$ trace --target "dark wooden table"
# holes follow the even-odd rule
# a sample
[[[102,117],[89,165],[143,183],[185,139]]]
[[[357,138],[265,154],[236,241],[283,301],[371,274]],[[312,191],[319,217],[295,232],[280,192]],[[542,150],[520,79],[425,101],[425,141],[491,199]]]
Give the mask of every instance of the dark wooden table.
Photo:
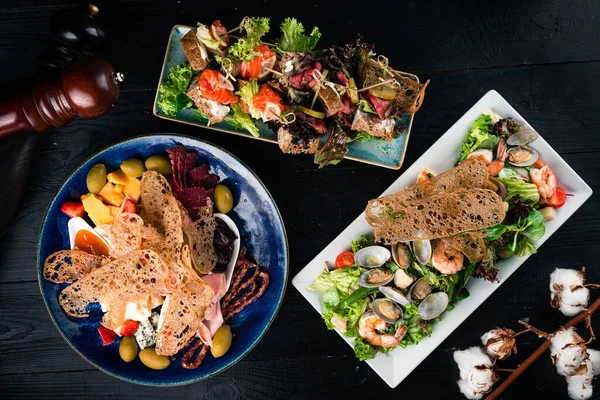
[[[308,26],[317,25],[323,33],[322,45],[350,41],[358,32],[377,44],[378,51],[387,55],[395,68],[416,73],[422,80],[431,79],[424,105],[416,116],[405,161],[407,167],[489,89],[496,89],[528,120],[595,191],[600,190],[600,41],[599,37],[600,5],[596,0],[508,1],[348,1],[326,6],[315,2],[229,1],[158,1],[115,0],[98,3],[108,31],[106,57],[127,76],[116,110],[101,119],[74,122],[64,129],[49,132],[40,139],[39,151],[20,213],[8,233],[0,241],[0,398],[158,398],[162,399],[307,398],[392,398],[461,398],[456,383],[459,374],[452,358],[453,351],[478,344],[481,333],[498,325],[517,329],[517,320],[524,317],[549,332],[568,319],[549,307],[549,274],[555,267],[587,268],[590,282],[600,282],[600,270],[596,268],[600,255],[599,197],[594,195],[554,236],[475,312],[397,388],[392,390],[364,363],[360,362],[335,332],[327,331],[320,317],[290,284],[276,321],[260,344],[241,362],[216,377],[197,384],[167,389],[134,386],[106,375],[83,360],[66,344],[49,319],[38,289],[35,254],[41,220],[52,197],[75,166],[92,153],[123,138],[154,132],[178,132],[208,140],[233,152],[259,175],[274,197],[283,215],[290,241],[291,278],[362,211],[367,200],[378,195],[402,173],[345,160],[336,167],[318,170],[309,156],[284,156],[275,145],[166,121],[154,117],[151,110],[169,32],[174,24],[208,23],[219,18],[228,26],[234,26],[245,14],[271,16],[274,26],[287,16],[296,16]],[[0,17],[0,68],[5,95],[35,75],[37,58],[46,46],[49,17],[74,1],[4,0]],[[545,354],[505,393],[504,398],[566,398],[566,385]],[[517,365],[541,343],[534,335],[519,337],[519,354],[504,365]]]

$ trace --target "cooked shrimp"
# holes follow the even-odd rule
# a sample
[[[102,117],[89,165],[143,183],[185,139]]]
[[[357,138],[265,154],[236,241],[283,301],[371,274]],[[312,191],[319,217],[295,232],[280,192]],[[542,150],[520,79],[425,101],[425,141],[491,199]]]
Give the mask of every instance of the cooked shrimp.
[[[437,172],[432,170],[429,170],[426,168],[422,170],[417,179],[417,183],[423,182],[428,180],[431,179],[432,176],[436,176],[438,174]]]
[[[467,159],[478,159],[482,161],[487,165],[489,165],[493,160],[493,153],[491,150],[487,149],[480,149],[482,150],[477,150],[473,152],[467,156]]]
[[[464,261],[464,255],[459,251],[447,245],[441,240],[434,249],[433,252],[431,261],[434,268],[444,274],[450,275],[455,273],[462,269]]]
[[[540,160],[537,160],[533,167],[529,172],[531,180],[536,186],[540,195],[544,198],[548,199],[554,195],[557,185],[556,181],[556,177],[554,173],[547,164]]]
[[[490,163],[487,166],[488,171],[491,176],[497,176],[504,167],[507,154],[507,147],[506,143],[504,139],[500,139],[497,149],[496,158]]]
[[[393,347],[399,344],[400,341],[393,334],[379,334],[376,330],[382,331],[387,329],[387,323],[382,320],[370,311],[362,315],[358,323],[359,332],[360,336],[372,345],[384,347]]]

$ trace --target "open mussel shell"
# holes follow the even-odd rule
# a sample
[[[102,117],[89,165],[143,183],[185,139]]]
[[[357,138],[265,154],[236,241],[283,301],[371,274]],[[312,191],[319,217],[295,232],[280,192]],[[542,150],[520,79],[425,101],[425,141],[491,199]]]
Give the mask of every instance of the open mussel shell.
[[[398,322],[402,320],[403,316],[403,312],[401,307],[395,302],[387,298],[383,298],[374,300],[371,305],[372,310],[375,315],[387,323],[393,324]]]
[[[355,262],[360,266],[364,268],[374,268],[382,266],[386,262],[390,259],[391,255],[390,251],[386,248],[381,246],[370,246],[362,249],[355,253],[354,258]]]
[[[389,299],[403,306],[407,306],[411,303],[408,299],[406,295],[404,295],[401,291],[390,286],[383,286],[379,287],[379,291],[383,294]]]
[[[539,153],[534,149],[528,146],[523,145],[523,146],[514,147],[508,150],[507,155],[506,161],[511,165],[518,167],[524,167],[532,165],[537,161],[539,157]]]
[[[443,292],[437,292],[429,294],[419,305],[418,308],[419,315],[421,319],[426,320],[431,320],[436,318],[443,313],[446,309],[448,305],[449,299],[447,293]]]
[[[361,275],[358,280],[359,285],[365,287],[378,287],[383,286],[387,284],[392,281],[394,277],[394,273],[390,269],[384,268],[372,268]]]
[[[422,277],[414,283],[414,284],[409,290],[408,295],[408,299],[412,302],[420,301],[426,298],[431,292],[433,287],[432,283],[427,280],[426,278]]]
[[[415,240],[411,242],[412,251],[415,257],[419,263],[426,265],[428,264],[431,258],[432,254],[432,248],[430,240]]]
[[[403,242],[399,242],[392,246],[392,255],[393,259],[400,268],[406,268],[410,266],[411,262],[410,256],[411,250],[408,244]]]
[[[507,190],[503,183],[494,177],[489,176],[491,177],[488,178],[488,183],[487,187],[491,190],[498,194],[501,198],[503,200],[506,198],[507,194]]]
[[[540,135],[536,131],[532,130],[522,130],[514,134],[509,137],[506,142],[508,146],[521,146],[526,145],[538,139]]]

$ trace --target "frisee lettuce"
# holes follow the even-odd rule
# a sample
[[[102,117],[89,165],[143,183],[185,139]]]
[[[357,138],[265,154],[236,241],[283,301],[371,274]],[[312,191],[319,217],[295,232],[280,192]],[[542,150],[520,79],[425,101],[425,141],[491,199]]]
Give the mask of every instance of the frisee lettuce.
[[[371,345],[365,341],[362,337],[359,336],[355,338],[354,345],[354,349],[356,357],[361,361],[365,361],[374,358],[377,352],[377,348]]]
[[[369,246],[369,245],[371,241],[367,236],[363,235],[356,240],[351,242],[351,248],[353,253],[357,252],[363,248]]]
[[[259,93],[259,87],[257,79],[250,79],[237,93],[241,98],[248,106],[252,118],[256,119],[260,119],[264,116],[262,111],[256,109],[253,105],[253,100],[255,96]]]
[[[227,57],[233,61],[237,62],[244,61],[252,61],[257,55],[261,55],[261,53],[254,50],[255,47],[262,44],[261,39],[269,30],[269,18],[263,17],[257,17],[244,20],[242,27],[246,34],[246,36],[240,38],[228,48]]]
[[[189,63],[186,62],[178,66],[173,67],[170,71],[165,82],[159,86],[159,98],[157,103],[158,107],[162,110],[165,115],[175,116],[178,112],[177,101],[178,95],[186,95],[189,86],[195,74]]]
[[[277,47],[280,52],[308,52],[314,49],[321,36],[321,34],[318,28],[314,26],[309,36],[304,34],[305,30],[304,25],[294,18],[286,18],[280,26],[282,36],[277,41]]]

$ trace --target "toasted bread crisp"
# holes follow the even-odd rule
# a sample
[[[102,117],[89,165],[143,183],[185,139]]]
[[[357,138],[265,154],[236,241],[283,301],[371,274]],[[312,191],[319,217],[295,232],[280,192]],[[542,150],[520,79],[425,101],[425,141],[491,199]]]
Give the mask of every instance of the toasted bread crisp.
[[[383,120],[377,116],[363,111],[359,107],[356,111],[352,124],[351,129],[357,131],[364,131],[375,137],[382,137],[388,142],[392,141],[395,124],[394,119],[388,118]]]
[[[202,56],[203,53],[207,55],[207,51],[204,45],[198,40],[194,30],[190,30],[188,33],[181,38],[180,43],[185,54],[193,70],[202,70],[206,67],[208,63],[206,59]]]
[[[101,267],[106,258],[101,256],[90,254],[86,252],[78,250],[61,250],[50,255],[44,262],[44,277],[48,280],[57,283],[69,283],[81,278],[96,269]]]
[[[374,204],[369,204],[370,210],[374,211],[380,221],[375,228],[375,240],[390,244],[406,241],[432,239],[456,235],[463,232],[480,230],[493,226],[502,222],[505,216],[505,212],[502,199],[493,191],[486,189],[460,189],[442,190],[436,194],[415,200],[408,200],[391,202],[380,199]]]
[[[283,126],[279,128],[277,135],[278,135],[278,142],[279,146],[283,153],[298,154],[313,154],[317,151],[320,139],[320,137],[316,137],[310,141],[308,147],[305,148],[302,144],[292,143],[293,137],[286,127]]]
[[[213,203],[209,200],[207,205],[200,208],[199,215],[199,219],[195,221],[189,220],[184,223],[183,229],[189,240],[191,251],[191,255],[195,269],[202,275],[206,274],[213,270],[217,262],[217,257],[214,246],[214,235],[216,226],[213,211]]]
[[[192,337],[196,335],[207,309],[210,305],[214,295],[214,291],[211,286],[203,282],[193,270],[184,262],[180,267],[181,281],[176,291],[165,299],[160,316],[156,340],[156,350],[157,354],[168,356],[173,355],[186,346]]]
[[[440,239],[447,245],[461,252],[472,262],[479,262],[486,256],[486,245],[484,239],[485,235],[481,232],[466,232],[464,233]]]
[[[338,94],[336,90],[329,86],[328,87],[326,82],[323,87],[319,90],[318,97],[322,104],[326,112],[326,116],[329,117],[336,114],[344,108],[344,105],[339,94]]]
[[[160,249],[165,246],[162,244],[163,238],[154,227],[148,225],[144,225],[144,221],[138,214],[130,213],[121,213],[115,218],[115,222],[111,225],[102,225],[102,234],[108,241],[111,245],[110,255],[114,258],[118,258],[129,253],[129,252],[141,249]]]
[[[145,214],[145,218],[148,223],[156,229],[163,239],[159,248],[153,249],[160,253],[164,260],[169,263],[173,261],[175,257],[180,251],[183,244],[182,217],[179,206],[179,202],[176,200],[171,191],[171,187],[163,175],[155,171],[145,171],[141,180],[141,200]]]
[[[160,257],[156,252],[149,250],[137,250],[111,262],[89,273],[62,291],[59,296],[59,303],[67,315],[77,318],[83,318],[89,316],[87,308],[88,304],[97,302],[108,305],[110,310],[128,302],[136,302],[150,295],[157,294],[166,288],[168,289],[172,287],[169,277],[170,273],[169,269],[162,261]],[[110,319],[110,315],[105,315],[105,319]],[[106,326],[113,329],[117,326]],[[121,317],[119,324],[123,321]]]

